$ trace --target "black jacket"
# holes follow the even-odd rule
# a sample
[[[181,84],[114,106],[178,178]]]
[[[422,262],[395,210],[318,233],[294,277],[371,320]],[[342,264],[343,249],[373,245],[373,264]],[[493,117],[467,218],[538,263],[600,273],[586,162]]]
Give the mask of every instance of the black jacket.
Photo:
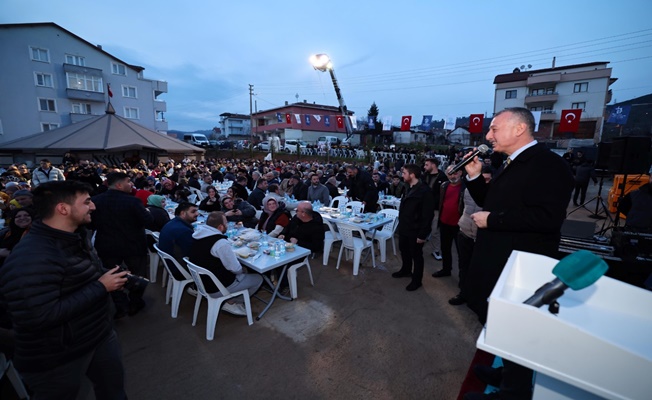
[[[355,177],[350,180],[350,186],[347,195],[353,200],[365,202],[365,212],[376,212],[378,197],[378,191],[375,186],[371,177],[368,173],[360,169],[359,170]]]
[[[35,221],[29,232],[16,246],[0,271],[0,294],[10,314],[16,334],[16,348],[14,362],[20,372],[32,372],[45,371],[73,360],[91,351],[110,334],[112,327],[108,292],[98,279],[105,271],[90,243],[90,236],[85,228],[81,228],[74,234],[51,228],[39,221]]]
[[[310,249],[312,253],[318,253],[323,251],[325,234],[324,233],[323,220],[320,214],[316,212],[313,212],[313,219],[308,222],[301,221],[296,215],[291,219],[289,224],[284,229],[281,234],[284,235],[284,240],[289,242],[292,237],[298,239],[297,245],[305,248]]]
[[[144,227],[153,221],[153,216],[145,208],[139,199],[127,193],[111,189],[101,194],[93,197],[92,200],[97,208],[92,214],[92,225],[97,231],[95,242],[95,247],[101,258],[108,257],[114,258],[118,257],[145,256],[147,251]]]
[[[168,212],[163,208],[151,205],[147,205],[147,210],[149,211],[153,218],[151,222],[145,225],[145,228],[155,232],[160,232],[166,223],[167,224],[170,220]]]
[[[398,231],[399,235],[414,237],[425,240],[431,232],[431,225],[435,209],[435,203],[431,189],[420,181],[412,187],[408,189],[401,202],[399,210],[399,220]]]
[[[442,183],[448,181],[448,179],[443,171],[439,170],[437,174],[424,174],[423,179],[424,183],[431,188],[434,197],[435,205],[435,209],[438,210],[440,206],[440,189]]]

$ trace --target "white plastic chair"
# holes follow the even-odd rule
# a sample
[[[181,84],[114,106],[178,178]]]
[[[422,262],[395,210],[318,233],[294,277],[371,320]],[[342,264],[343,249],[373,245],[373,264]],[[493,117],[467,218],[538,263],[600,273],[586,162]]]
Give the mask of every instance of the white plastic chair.
[[[370,249],[372,258],[372,265],[375,269],[375,259],[372,242],[367,240],[363,230],[357,226],[346,224],[340,224],[338,227],[342,240],[342,245],[338,256],[337,269],[339,269],[341,259],[344,249],[352,250],[354,254],[353,263],[353,275],[358,276],[359,267],[362,253],[364,249]],[[354,236],[354,232],[357,232],[359,237]]]
[[[331,200],[329,207],[334,208],[338,208],[348,202],[348,199],[344,196],[337,196]]]
[[[150,251],[149,244],[147,249],[149,257],[149,279],[151,283],[155,283],[157,278],[159,263],[160,265],[160,257],[156,251]],[[145,229],[145,234],[153,239],[155,243],[158,243],[158,232],[154,232],[148,229]],[[163,280],[165,281],[165,276],[166,272],[164,272]]]
[[[346,204],[346,208],[352,209],[351,210],[351,212],[356,214],[361,213],[364,211],[364,205],[362,202],[358,201],[351,201]]]
[[[193,282],[193,279],[189,272],[179,264],[175,258],[164,252],[155,243],[154,247],[157,251],[167,270],[169,275],[168,286],[166,292],[166,304],[170,304],[170,299],[172,299],[172,307],[171,314],[172,318],[177,318],[179,306],[185,288],[189,283]],[[178,271],[184,278],[183,280],[177,280],[172,272],[171,268],[176,268]]]
[[[374,241],[377,241],[381,257],[381,262],[386,262],[386,247],[387,241],[391,239],[392,242],[393,254],[396,255],[396,249],[394,235],[398,225],[398,210],[392,209],[383,209],[377,214],[383,214],[385,217],[394,221],[383,226],[381,230],[375,232]],[[367,232],[366,234],[367,238],[371,239],[373,232]]]
[[[332,247],[335,242],[341,242],[342,238],[335,228],[331,222],[324,218],[323,223],[328,227],[328,231],[325,232],[324,244],[323,261],[323,265],[327,265],[329,257]]]
[[[244,302],[247,315],[248,325],[252,325],[253,323],[249,292],[247,289],[231,293],[226,288],[212,272],[189,261],[187,256],[182,259],[185,261],[197,287],[198,293],[195,304],[192,326],[196,326],[199,309],[203,298],[207,299],[208,305],[206,335],[206,340],[213,340],[214,336],[215,328],[221,306],[224,301],[242,295],[244,299]],[[201,279],[201,275],[208,276],[219,290],[219,293],[208,294]]]
[[[186,188],[188,188],[191,195],[195,195],[195,201],[191,201],[189,202],[197,204],[195,203],[199,202],[205,198],[205,195],[199,190],[193,187],[190,187],[190,186]],[[190,196],[189,199],[190,200]]]
[[[310,280],[312,286],[314,286],[314,283],[312,275],[311,268],[309,262],[309,255],[300,263],[296,264],[289,267],[287,272],[290,291],[291,297],[292,299],[296,299],[298,294],[297,285],[297,270],[302,267],[306,267],[307,268]]]

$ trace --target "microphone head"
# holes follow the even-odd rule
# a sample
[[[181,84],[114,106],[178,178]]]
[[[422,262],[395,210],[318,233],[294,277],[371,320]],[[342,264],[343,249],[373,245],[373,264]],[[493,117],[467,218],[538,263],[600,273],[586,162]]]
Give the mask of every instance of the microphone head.
[[[489,147],[487,145],[483,144],[482,144],[478,146],[477,149],[481,154],[485,154],[489,151]]]
[[[595,283],[608,270],[608,266],[604,260],[591,252],[586,250],[580,250],[563,258],[553,269],[553,274],[569,287],[574,290],[581,290]]]

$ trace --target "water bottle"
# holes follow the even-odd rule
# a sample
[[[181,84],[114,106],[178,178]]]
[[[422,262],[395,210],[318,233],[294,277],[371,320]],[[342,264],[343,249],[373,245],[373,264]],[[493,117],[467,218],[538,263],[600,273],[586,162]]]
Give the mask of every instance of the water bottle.
[[[282,242],[278,241],[280,242],[276,242],[274,248],[275,246],[274,256],[277,260],[281,255],[281,251]]]
[[[281,256],[285,255],[286,251],[285,242],[282,241],[279,243],[280,253]]]
[[[265,249],[267,247],[268,243],[268,235],[265,230],[265,232],[263,232],[261,239],[261,247],[262,245]]]

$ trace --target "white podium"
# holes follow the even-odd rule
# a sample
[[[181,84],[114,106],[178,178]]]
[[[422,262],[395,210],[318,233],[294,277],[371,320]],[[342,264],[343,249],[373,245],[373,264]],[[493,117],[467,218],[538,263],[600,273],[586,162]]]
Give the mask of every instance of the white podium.
[[[541,286],[555,278],[551,271],[558,261],[550,258],[514,250],[490,296],[487,322],[477,341],[478,348],[512,361],[536,371],[534,399],[652,399],[652,293],[603,276],[593,285],[579,291],[568,290],[559,298],[560,312],[555,316],[549,312],[547,306],[536,308],[522,303]]]

